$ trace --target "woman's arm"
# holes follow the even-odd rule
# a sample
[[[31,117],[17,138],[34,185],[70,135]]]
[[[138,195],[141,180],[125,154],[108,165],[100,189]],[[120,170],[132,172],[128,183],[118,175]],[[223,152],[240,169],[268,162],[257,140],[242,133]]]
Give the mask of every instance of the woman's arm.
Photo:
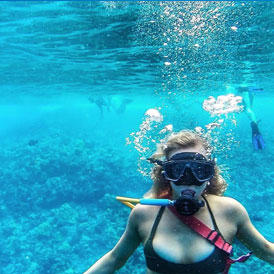
[[[122,236],[118,242],[113,249],[106,254],[87,270],[84,274],[108,274],[113,273],[124,265],[129,257],[130,257],[140,243],[140,240],[137,227],[138,219],[136,215],[134,208],[131,212],[127,225],[126,229]]]
[[[237,205],[238,227],[237,236],[239,240],[251,250],[257,257],[270,263],[270,264],[274,264],[274,243],[272,243],[265,239],[258,231],[253,225],[251,222],[247,212],[244,207],[240,204]]]

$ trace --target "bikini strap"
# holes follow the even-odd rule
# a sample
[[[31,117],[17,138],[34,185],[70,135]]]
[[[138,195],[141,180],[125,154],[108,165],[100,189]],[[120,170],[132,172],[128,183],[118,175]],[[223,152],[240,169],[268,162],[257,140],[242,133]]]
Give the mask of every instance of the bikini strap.
[[[155,233],[161,218],[165,209],[165,206],[161,206],[160,210],[159,210],[156,218],[153,225],[150,235],[148,239],[148,240],[152,241],[154,237]]]
[[[221,235],[222,235],[217,225],[215,218],[211,209],[209,203],[203,194],[202,196],[205,201],[211,217],[214,227],[215,230]]]

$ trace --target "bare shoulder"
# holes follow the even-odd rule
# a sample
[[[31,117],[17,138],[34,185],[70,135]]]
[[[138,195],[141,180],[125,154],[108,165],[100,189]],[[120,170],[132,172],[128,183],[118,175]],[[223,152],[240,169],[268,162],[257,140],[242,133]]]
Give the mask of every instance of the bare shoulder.
[[[130,216],[130,221],[131,219],[134,223],[139,224],[147,221],[152,219],[157,213],[159,209],[159,207],[157,206],[150,206],[137,204],[132,210]]]
[[[219,196],[210,194],[206,196],[206,199],[211,203],[212,203],[217,206],[223,206],[235,208],[239,207],[243,207],[240,202],[233,198],[224,196]]]
[[[247,215],[246,209],[244,207],[240,202],[235,199],[229,197],[212,195],[209,195],[206,197],[209,202],[209,203],[213,210],[218,211],[222,214],[229,218],[230,216],[234,221],[237,218],[241,219]]]

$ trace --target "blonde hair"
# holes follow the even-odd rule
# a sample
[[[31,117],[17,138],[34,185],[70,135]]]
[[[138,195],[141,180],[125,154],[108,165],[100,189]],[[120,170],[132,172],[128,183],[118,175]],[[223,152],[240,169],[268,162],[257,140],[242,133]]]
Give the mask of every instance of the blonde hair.
[[[174,150],[182,148],[187,148],[196,146],[201,145],[205,149],[206,153],[206,157],[211,158],[211,148],[208,142],[197,134],[188,130],[184,130],[172,135],[168,138],[167,143],[159,144],[156,151],[151,158],[156,160],[163,157],[168,158],[168,155]],[[169,181],[165,179],[162,173],[162,166],[156,164],[152,170],[151,177],[154,183],[149,195],[155,198],[162,198],[171,196],[171,187]],[[221,172],[216,163],[214,166],[214,175],[209,184],[206,186],[205,193],[212,194],[220,196],[224,193],[227,187],[227,183],[221,175]]]

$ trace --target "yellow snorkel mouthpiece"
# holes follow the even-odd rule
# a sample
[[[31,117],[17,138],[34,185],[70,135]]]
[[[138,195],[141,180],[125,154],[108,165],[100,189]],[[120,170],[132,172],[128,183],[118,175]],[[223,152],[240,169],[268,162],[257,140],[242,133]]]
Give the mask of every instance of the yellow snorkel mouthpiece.
[[[139,203],[140,199],[131,198],[118,196],[117,195],[116,199],[127,206],[131,208],[133,208],[136,206],[132,203]]]

